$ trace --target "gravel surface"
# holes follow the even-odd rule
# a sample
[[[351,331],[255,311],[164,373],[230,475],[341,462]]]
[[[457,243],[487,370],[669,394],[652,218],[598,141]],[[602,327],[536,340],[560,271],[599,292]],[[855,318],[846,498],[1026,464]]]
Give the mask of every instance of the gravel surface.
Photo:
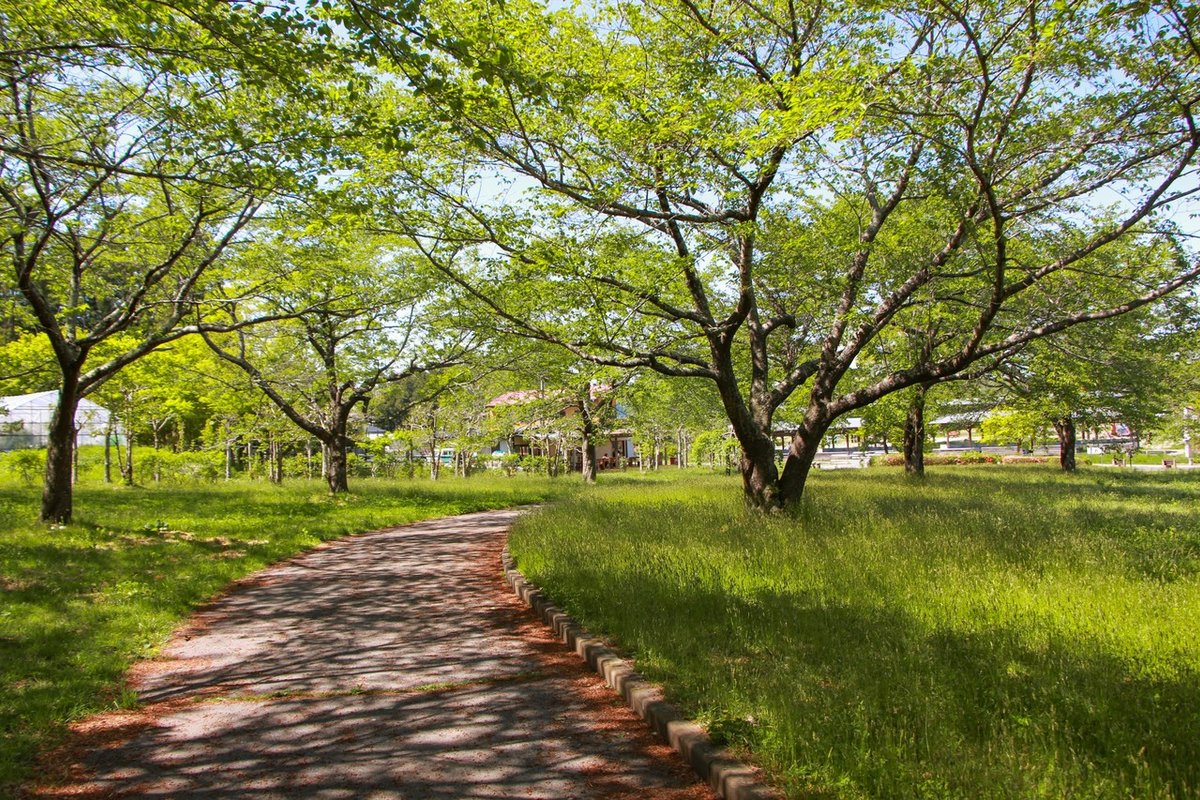
[[[144,705],[139,711],[99,715],[75,726],[71,742],[48,759],[47,783],[32,792],[39,797],[262,798],[648,798],[652,800],[697,800],[714,797],[672,750],[659,742],[604,684],[553,638],[503,584],[499,559],[505,531],[518,512],[509,510],[430,521],[338,540],[241,581],[182,628],[157,660],[136,665],[130,678]]]

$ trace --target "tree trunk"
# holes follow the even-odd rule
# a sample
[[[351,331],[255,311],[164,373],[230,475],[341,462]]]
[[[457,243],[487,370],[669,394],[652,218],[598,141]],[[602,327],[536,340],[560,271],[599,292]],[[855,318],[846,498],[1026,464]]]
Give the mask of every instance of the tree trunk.
[[[326,465],[325,475],[331,495],[349,492],[348,483],[348,447],[346,441],[341,439],[336,439],[324,444],[325,459]]]
[[[114,428],[110,417],[105,429],[104,460],[104,481],[107,485],[112,483],[112,439],[114,435]]]
[[[268,456],[270,460],[270,480],[277,485],[283,483],[283,465],[282,448],[277,439],[272,435],[269,441]]]
[[[783,504],[779,494],[779,473],[773,458],[756,457],[743,450],[740,467],[743,480],[743,489],[746,502],[753,507],[766,510],[779,508]]]
[[[778,482],[779,487],[777,501],[778,507],[784,507],[798,502],[802,497],[814,460],[823,440],[831,420],[823,421],[818,417],[812,417],[795,434],[784,462],[783,470]],[[773,442],[772,449],[767,456],[774,466]]]
[[[134,464],[134,449],[135,445],[134,441],[133,432],[127,424],[124,428],[124,433],[126,441],[125,454],[125,458],[121,465],[121,471],[124,485],[131,487],[135,485]]]
[[[589,437],[585,435],[582,445],[581,452],[581,472],[582,478],[585,483],[591,484],[596,482],[597,466],[596,446],[593,440]]]
[[[152,438],[153,436],[152,446],[155,453],[155,457],[153,461],[153,470],[152,477],[155,483],[161,482],[161,469],[159,461],[160,437],[160,433],[158,425],[152,422]]]
[[[592,411],[589,393],[591,388],[585,386],[580,399],[580,416],[582,428],[581,468],[582,478],[585,483],[592,484],[596,482],[597,461],[595,440],[597,433],[597,426],[595,417]]]
[[[73,506],[72,467],[74,456],[74,419],[80,398],[78,391],[78,374],[64,374],[57,405],[51,419],[49,432],[40,517],[41,521],[65,524],[71,521]]]
[[[1060,466],[1064,472],[1072,473],[1076,471],[1076,453],[1075,455],[1077,432],[1073,418],[1069,415],[1061,419],[1055,420],[1053,424],[1060,443]]]
[[[79,451],[78,438],[79,426],[75,426],[72,435],[72,442],[71,481],[73,487],[78,481],[78,463]]]
[[[431,412],[430,419],[430,476],[431,480],[438,480],[440,473],[440,454],[439,441],[437,437],[437,423],[435,414]]]
[[[905,423],[903,448],[906,473],[920,477],[925,475],[924,462],[924,449],[925,437],[924,416],[926,400],[927,385],[917,385],[908,409]]]
[[[224,471],[225,480],[228,481],[232,479],[233,459],[234,451],[232,439],[230,437],[229,424],[225,423],[224,429],[225,435],[225,473]]]

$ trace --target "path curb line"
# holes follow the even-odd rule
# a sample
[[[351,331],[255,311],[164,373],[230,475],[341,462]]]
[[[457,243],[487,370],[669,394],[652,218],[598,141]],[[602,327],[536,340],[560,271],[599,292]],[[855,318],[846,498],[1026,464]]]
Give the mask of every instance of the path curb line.
[[[665,700],[662,690],[641,676],[627,660],[621,658],[599,638],[593,637],[565,612],[552,604],[539,587],[528,581],[517,568],[506,545],[501,554],[506,579],[516,595],[534,611],[553,631],[556,637],[578,655],[624,699],[627,705],[645,721],[661,739],[673,747],[706,783],[724,800],[775,800],[780,796],[763,784],[753,769],[712,742],[701,725],[686,718],[679,709]]]

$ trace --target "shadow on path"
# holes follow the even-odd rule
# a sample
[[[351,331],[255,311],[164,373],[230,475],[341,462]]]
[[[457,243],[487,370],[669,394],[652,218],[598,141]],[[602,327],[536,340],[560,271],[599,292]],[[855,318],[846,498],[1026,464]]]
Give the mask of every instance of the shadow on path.
[[[656,742],[638,719],[551,637],[501,584],[499,557],[505,531],[518,512],[508,510],[425,522],[339,540],[250,577],[197,615],[164,650],[162,659],[135,666],[131,681],[146,706],[137,712],[102,715],[78,725],[71,746],[60,754],[67,779],[36,791],[37,796],[181,798],[706,798],[713,797],[669,748]]]

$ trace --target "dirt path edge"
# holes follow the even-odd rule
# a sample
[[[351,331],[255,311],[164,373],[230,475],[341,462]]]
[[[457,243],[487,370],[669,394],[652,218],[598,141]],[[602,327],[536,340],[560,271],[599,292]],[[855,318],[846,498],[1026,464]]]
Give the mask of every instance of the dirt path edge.
[[[505,578],[517,596],[532,609],[562,643],[588,664],[661,739],[675,749],[703,780],[724,800],[777,800],[781,795],[766,785],[757,771],[712,742],[702,726],[686,717],[677,707],[666,701],[661,689],[638,673],[630,662],[620,657],[600,639],[592,636],[571,617],[553,604],[540,588],[527,580],[519,570],[506,545],[501,555]]]

